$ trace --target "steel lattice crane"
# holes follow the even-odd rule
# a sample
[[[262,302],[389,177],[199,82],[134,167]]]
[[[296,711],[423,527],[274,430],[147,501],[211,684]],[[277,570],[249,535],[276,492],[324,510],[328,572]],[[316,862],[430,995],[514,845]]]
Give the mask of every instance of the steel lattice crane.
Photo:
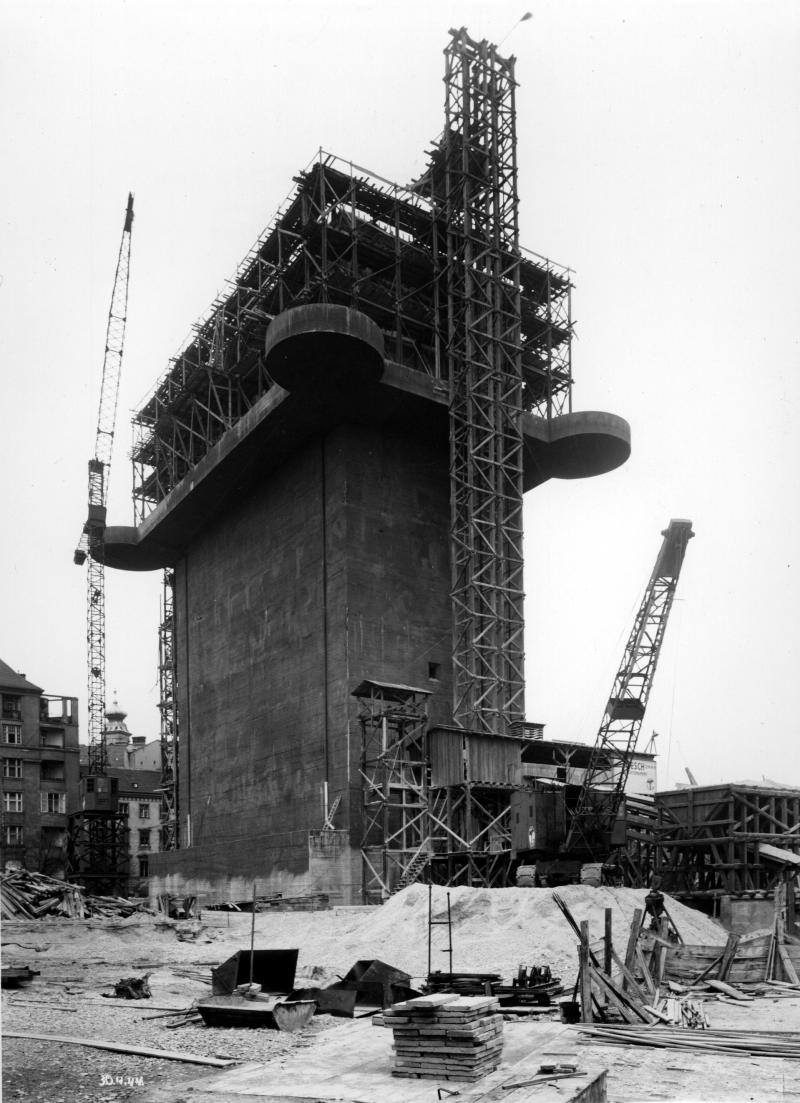
[[[107,764],[105,735],[105,573],[102,552],[105,531],[109,478],[126,326],[131,238],[133,219],[133,196],[129,193],[108,318],[94,454],[88,464],[88,514],[74,558],[76,564],[83,565],[88,558],[87,581],[88,724],[90,775],[105,776]]]
[[[618,814],[639,732],[652,686],[667,623],[688,542],[694,536],[690,521],[673,519],[662,533],[664,539],[638,612],[605,711],[562,851],[564,855],[590,861],[602,861],[608,857],[611,847],[611,834]]]

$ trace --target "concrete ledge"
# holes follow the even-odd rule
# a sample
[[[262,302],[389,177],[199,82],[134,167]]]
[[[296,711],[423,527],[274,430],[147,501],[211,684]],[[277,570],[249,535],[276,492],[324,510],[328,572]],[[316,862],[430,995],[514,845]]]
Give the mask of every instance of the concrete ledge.
[[[548,460],[551,477],[567,479],[583,478],[606,473],[622,465],[630,456],[630,425],[620,417],[609,413],[594,411],[583,411],[563,415],[552,419],[550,426]]]
[[[330,396],[334,394],[347,398],[361,388],[380,379],[384,368],[384,342],[382,330],[368,317],[359,311],[341,305],[311,304],[288,309],[276,317],[267,331],[265,346],[265,362],[267,370],[274,381],[289,391],[296,391],[312,396]]]
[[[324,387],[306,394],[306,387],[315,374],[306,375],[300,360],[290,366],[285,380],[299,389],[291,391],[276,383],[210,450],[139,526],[108,526],[102,555],[108,566],[125,570],[153,570],[176,563],[197,533],[231,503],[248,493],[255,483],[308,441],[344,421],[397,428],[413,436],[448,438],[448,390],[444,382],[391,361],[383,363],[381,377],[375,378],[376,343],[369,338],[369,326],[361,327],[359,312],[347,311],[347,319],[337,315],[341,308],[325,307],[325,317],[360,331],[371,352],[356,346],[364,362],[342,386],[332,386],[335,370]],[[605,473],[624,463],[630,452],[630,427],[624,419],[608,413],[584,412],[563,415],[550,421],[523,413],[524,465],[523,488],[526,492],[552,478],[574,479]],[[296,308],[294,321],[274,343],[278,350],[296,329],[306,333],[305,308]],[[352,335],[343,334],[347,343],[353,340]]]

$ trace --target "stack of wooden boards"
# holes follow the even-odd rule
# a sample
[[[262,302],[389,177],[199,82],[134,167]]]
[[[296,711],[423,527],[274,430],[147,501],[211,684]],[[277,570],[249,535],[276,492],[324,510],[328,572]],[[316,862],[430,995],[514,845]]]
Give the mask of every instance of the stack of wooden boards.
[[[383,1010],[384,1025],[392,1027],[394,1038],[392,1075],[400,1077],[476,1081],[496,1069],[500,1062],[503,1044],[503,1020],[497,999],[492,997],[461,997],[451,992],[412,999]]]
[[[93,916],[124,917],[149,909],[147,899],[132,900],[116,897],[85,895],[79,887],[56,878],[23,870],[14,870],[0,875],[0,915],[5,919],[37,919],[43,916],[63,916],[71,918],[84,918]]]

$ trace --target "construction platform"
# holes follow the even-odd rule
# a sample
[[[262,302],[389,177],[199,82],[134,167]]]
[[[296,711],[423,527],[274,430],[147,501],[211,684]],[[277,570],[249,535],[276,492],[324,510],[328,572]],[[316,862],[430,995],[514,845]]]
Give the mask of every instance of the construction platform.
[[[319,305],[295,308],[280,317],[282,332],[291,324],[294,351],[284,350],[291,342],[285,338],[267,343],[267,363],[287,386],[276,383],[209,448],[193,469],[153,509],[139,526],[108,526],[102,553],[108,566],[126,570],[152,570],[172,565],[183,555],[197,534],[237,499],[241,499],[309,441],[346,423],[447,439],[448,398],[446,389],[433,377],[384,358],[380,333],[365,315],[348,308]],[[523,488],[526,492],[553,478],[572,479],[602,474],[621,466],[630,455],[630,427],[622,417],[608,413],[582,410],[545,419],[529,412],[523,414],[524,467]]]

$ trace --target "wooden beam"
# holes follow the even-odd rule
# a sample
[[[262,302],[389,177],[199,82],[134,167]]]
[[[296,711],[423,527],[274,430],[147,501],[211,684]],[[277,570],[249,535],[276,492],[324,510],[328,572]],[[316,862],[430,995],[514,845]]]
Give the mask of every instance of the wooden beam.
[[[610,976],[611,972],[613,948],[612,937],[612,917],[613,913],[612,908],[605,908],[605,915],[604,942],[604,970],[606,975]]]
[[[584,920],[580,924],[579,965],[579,977],[581,1004],[581,1022],[588,1023],[593,1022],[592,1010],[591,979],[589,953],[589,928],[588,921]]]
[[[226,1068],[239,1062],[234,1059],[221,1059],[202,1056],[194,1054],[128,1045],[79,1037],[11,1031],[3,1030],[3,1038],[20,1038],[47,1041],[58,1043],[73,1044],[126,1054],[205,1065],[220,1068]]]
[[[738,934],[730,933],[722,957],[717,978],[721,981],[727,981],[733,962],[740,939]]]

